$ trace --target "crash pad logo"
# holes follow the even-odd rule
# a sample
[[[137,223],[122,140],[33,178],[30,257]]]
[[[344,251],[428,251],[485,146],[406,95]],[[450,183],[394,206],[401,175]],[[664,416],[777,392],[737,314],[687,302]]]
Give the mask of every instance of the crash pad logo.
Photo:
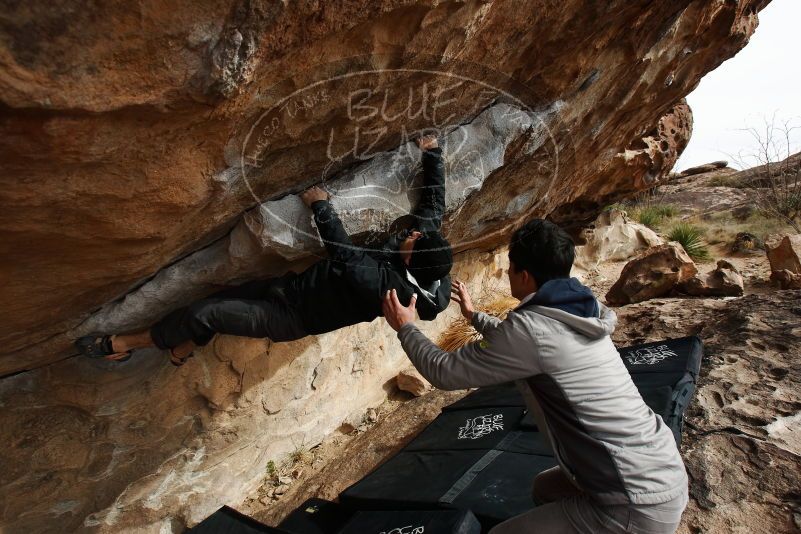
[[[483,415],[475,418],[469,419],[465,422],[465,426],[459,428],[458,439],[479,439],[497,430],[503,430],[503,414],[490,415]]]
[[[677,357],[678,355],[666,345],[661,345],[659,346],[642,348],[632,351],[626,353],[625,358],[632,365],[653,365],[672,357]]]
[[[382,531],[378,534],[421,534],[425,533],[424,526],[417,526],[409,525],[407,526],[394,528],[388,531]]]

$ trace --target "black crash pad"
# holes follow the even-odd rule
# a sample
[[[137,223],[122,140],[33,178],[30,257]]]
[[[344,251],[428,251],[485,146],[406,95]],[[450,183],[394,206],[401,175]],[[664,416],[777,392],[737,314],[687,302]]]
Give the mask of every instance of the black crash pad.
[[[650,376],[655,380],[651,383],[666,385],[671,385],[678,381],[686,372],[697,376],[700,370],[701,361],[703,356],[703,343],[697,336],[691,336],[630,346],[618,349],[625,366],[633,377]]]
[[[353,512],[337,503],[317,498],[311,498],[306,501],[285,518],[279,525],[280,528],[293,534],[336,534],[352,518]]]
[[[286,531],[267,526],[227,506],[223,506],[213,514],[194,527],[185,532],[195,534],[259,534],[263,533],[276,534],[291,534]]]
[[[703,343],[697,336],[691,336],[631,346],[618,349],[625,366],[629,371],[633,381],[646,403],[655,413],[659,414],[672,431],[678,444],[681,440],[681,434],[684,413],[693,395],[703,356]]]
[[[389,460],[363,479],[344,491],[340,496],[340,503],[354,510],[418,509],[450,508],[455,509],[471,509],[486,528],[529,509],[533,506],[531,499],[531,487],[536,474],[557,464],[552,457],[495,450],[459,450],[453,451],[402,452]]]
[[[459,410],[466,409],[496,407],[525,407],[525,402],[520,392],[513,382],[500,385],[480,388],[473,391],[458,401],[443,408],[443,411]]]
[[[480,534],[481,530],[480,524],[472,512],[465,510],[410,510],[406,511],[365,511],[357,512],[349,523],[341,530],[339,534],[434,534]]]

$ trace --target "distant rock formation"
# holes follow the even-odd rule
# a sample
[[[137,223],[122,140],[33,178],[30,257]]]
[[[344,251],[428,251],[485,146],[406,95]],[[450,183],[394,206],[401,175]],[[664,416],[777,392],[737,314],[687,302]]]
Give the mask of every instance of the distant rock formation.
[[[728,167],[728,161],[722,160],[713,162],[692,167],[678,173],[677,177],[684,177],[707,173],[721,169],[724,169]]]

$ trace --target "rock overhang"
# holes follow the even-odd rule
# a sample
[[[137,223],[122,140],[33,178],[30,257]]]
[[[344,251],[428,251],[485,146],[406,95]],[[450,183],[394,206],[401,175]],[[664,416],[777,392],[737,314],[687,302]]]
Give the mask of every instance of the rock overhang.
[[[15,203],[6,212],[9,285],[3,288],[9,319],[0,332],[6,348],[0,362],[2,375],[39,366],[71,355],[70,335],[98,309],[112,307],[190,257],[210,259],[207,266],[196,260],[187,284],[199,284],[189,299],[202,295],[213,284],[252,275],[247,256],[273,242],[274,253],[264,256],[257,272],[269,274],[301,267],[307,250],[293,251],[299,236],[281,229],[254,210],[290,207],[293,194],[309,184],[343,179],[356,169],[388,168],[381,160],[409,143],[409,135],[430,126],[431,118],[400,95],[420,97],[423,86],[440,93],[441,134],[473,127],[471,138],[482,155],[452,161],[446,233],[467,248],[493,246],[527,216],[550,216],[559,223],[579,225],[616,197],[654,184],[680,153],[691,129],[689,110],[675,105],[705,74],[743,46],[756,26],[756,13],[766,1],[706,4],[686,1],[636,9],[626,3],[597,4],[577,1],[554,11],[533,3],[525,5],[397,2],[337,5],[311,18],[304,7],[220,2],[212,8],[167,13],[142,4],[137,9],[148,14],[135,21],[111,5],[104,8],[105,15],[81,29],[66,25],[52,44],[22,52],[23,42],[11,35],[5,42],[10,66],[0,84],[0,95],[7,107],[1,151],[8,176],[26,176],[5,194]],[[270,108],[300,90],[306,98],[290,110],[298,120],[286,122],[278,140],[264,145],[248,132],[271,121]],[[413,201],[387,186],[388,212],[340,196],[341,208],[377,225]],[[518,106],[535,129],[506,138],[518,125],[476,122],[483,112],[500,105]],[[31,24],[32,31],[44,31],[55,14],[20,5],[12,15]],[[368,155],[353,149],[354,130],[373,131],[383,126],[386,135],[374,143]],[[71,66],[95,56],[95,68],[60,71],[55,59]],[[133,42],[107,42],[106,35],[125,34],[135,25],[139,36]],[[291,215],[291,225],[302,226],[314,241],[306,218]],[[306,88],[329,87],[329,104]],[[164,308],[186,301],[163,295]],[[406,180],[412,162],[397,159]],[[240,267],[214,263],[223,254]],[[306,31],[291,33],[305,19]],[[604,46],[585,46],[588,38]],[[405,124],[393,120],[401,112]]]

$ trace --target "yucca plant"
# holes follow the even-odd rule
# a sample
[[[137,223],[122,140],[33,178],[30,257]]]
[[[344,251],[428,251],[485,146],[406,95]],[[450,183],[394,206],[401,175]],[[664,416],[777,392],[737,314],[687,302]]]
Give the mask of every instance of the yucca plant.
[[[693,260],[698,261],[709,260],[710,254],[706,244],[703,239],[703,233],[699,228],[688,223],[682,222],[674,226],[668,235],[669,241],[675,241],[679,243]]]

